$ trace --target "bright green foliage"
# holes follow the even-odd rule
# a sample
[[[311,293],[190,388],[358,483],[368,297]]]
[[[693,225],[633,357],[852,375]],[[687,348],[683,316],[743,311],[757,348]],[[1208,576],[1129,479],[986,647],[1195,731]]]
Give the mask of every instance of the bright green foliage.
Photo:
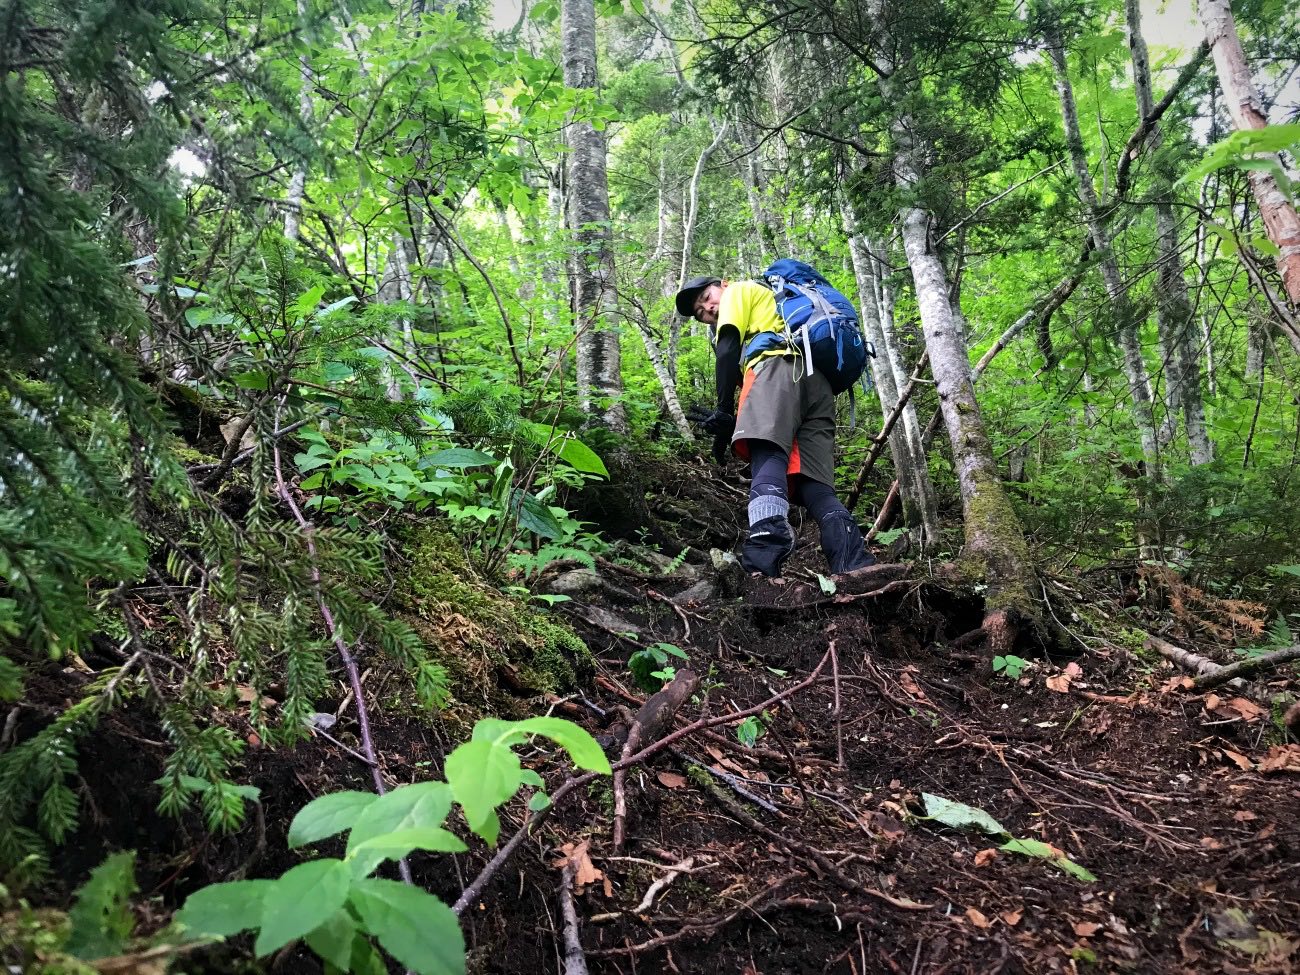
[[[562,746],[577,767],[609,775],[610,764],[594,739],[583,728],[559,718],[539,717],[519,721],[483,720],[476,724],[471,741],[459,745],[446,759],[447,782],[424,782],[401,786],[382,796],[348,792],[324,795],[301,809],[289,827],[289,846],[301,846],[347,831],[348,835],[344,859],[324,858],[301,863],[273,881],[239,881],[209,886],[191,895],[176,919],[192,937],[225,937],[250,929],[258,930],[254,951],[262,957],[299,938],[339,972],[370,972],[376,961],[372,939],[403,966],[422,975],[456,975],[465,971],[464,941],[455,914],[437,898],[417,888],[369,875],[384,861],[400,859],[415,851],[462,852],[466,845],[444,826],[455,800],[473,831],[494,844],[500,827],[494,810],[514,796],[524,784],[540,789],[542,780],[535,771],[523,769],[513,747],[538,734]]]
[[[657,690],[675,676],[675,668],[670,665],[669,658],[674,657],[684,662],[689,662],[688,655],[684,651],[672,644],[659,642],[640,649],[631,654],[628,661],[628,667],[636,682],[643,690],[650,691]]]
[[[1047,860],[1063,871],[1084,882],[1095,882],[1098,878],[1085,868],[1074,862],[1059,849],[1041,841],[1015,838],[995,819],[982,809],[929,793],[921,793],[927,818],[956,829],[971,830],[1003,839],[1002,850]]]
[[[134,877],[134,853],[119,853],[110,857],[93,871],[90,880],[79,890],[77,901],[69,913],[71,932],[64,949],[67,953],[82,959],[102,958],[122,953],[126,947],[134,926],[134,919],[129,908],[129,898],[138,890]]]
[[[995,674],[1002,674],[1012,680],[1017,680],[1028,666],[1028,661],[1018,656],[1009,654],[994,656],[992,663],[992,669]]]

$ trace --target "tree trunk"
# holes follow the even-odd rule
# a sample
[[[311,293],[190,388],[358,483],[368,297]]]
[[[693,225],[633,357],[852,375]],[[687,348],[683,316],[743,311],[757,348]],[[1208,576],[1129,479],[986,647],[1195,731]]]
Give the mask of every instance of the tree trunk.
[[[1155,155],[1153,173],[1157,238],[1157,323],[1167,354],[1166,379],[1171,410],[1182,410],[1192,466],[1213,461],[1213,447],[1207,431],[1201,388],[1200,364],[1193,332],[1193,309],[1185,279],[1178,238],[1177,223],[1171,202],[1176,178],[1167,156],[1158,153],[1163,139],[1157,122],[1152,126],[1146,141],[1151,152]],[[1148,51],[1141,30],[1140,0],[1125,0],[1140,125],[1154,115],[1155,103],[1152,91]]]
[[[1264,129],[1268,122],[1259,100],[1237,31],[1229,0],[1197,0],[1198,15],[1205,27],[1220,83],[1230,114],[1238,130]],[[1300,306],[1300,219],[1295,208],[1281,190],[1271,173],[1251,169],[1247,175],[1269,238],[1281,251],[1276,259],[1285,290],[1292,304]]]
[[[1066,137],[1091,238],[1099,255],[1102,277],[1117,333],[1135,421],[1149,476],[1156,477],[1158,472],[1158,452],[1152,403],[1151,386],[1141,348],[1135,312],[1130,301],[1111,247],[1109,235],[1102,218],[1100,202],[1089,170],[1068,70],[1064,45],[1056,25],[1050,24],[1043,28],[1043,35],[1055,72]]]
[[[849,201],[841,197],[842,217],[859,292],[859,304],[865,336],[876,347],[877,357],[869,361],[884,417],[888,417],[897,406],[901,390],[908,382],[908,375],[900,376],[897,367],[902,364],[893,332],[892,314],[883,315],[879,300],[878,268],[866,240],[859,232],[857,218]],[[906,521],[922,530],[922,543],[931,544],[939,540],[939,521],[936,502],[914,404],[910,400],[904,407],[904,415],[889,434],[890,450],[901,491]]]
[[[587,119],[577,119],[567,124],[569,216],[575,243],[571,271],[575,321],[578,394],[583,408],[613,430],[625,432],[627,427],[623,404],[617,305],[604,138]],[[561,21],[564,85],[577,89],[594,89],[598,87],[596,56],[594,0],[563,0]]]
[[[1034,575],[1021,524],[998,477],[991,444],[974,394],[968,350],[956,322],[950,302],[944,267],[929,241],[930,215],[921,207],[910,204],[901,208],[898,219],[913,278],[922,326],[945,426],[948,432],[963,505],[966,554],[987,583],[985,628],[992,651],[1003,654],[1013,645],[1021,618],[1038,619],[1033,592]],[[899,190],[910,196],[923,177],[917,159],[926,147],[912,145],[912,121],[904,116],[894,124],[894,176]],[[887,101],[896,102],[893,80],[882,84]]]

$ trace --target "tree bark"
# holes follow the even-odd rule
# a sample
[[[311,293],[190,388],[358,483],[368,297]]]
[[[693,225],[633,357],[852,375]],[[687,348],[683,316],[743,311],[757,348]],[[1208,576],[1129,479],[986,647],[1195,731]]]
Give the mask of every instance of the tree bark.
[[[627,432],[623,403],[617,304],[604,137],[587,119],[574,119],[566,126],[569,151],[567,163],[569,218],[575,243],[571,266],[572,294],[577,336],[576,349],[578,398],[584,409],[614,431]],[[563,0],[561,14],[563,77],[566,87],[578,89],[598,88],[596,53],[594,0]]]
[[[1222,90],[1231,116],[1238,130],[1263,129],[1268,123],[1253,82],[1236,27],[1229,0],[1197,0],[1198,15],[1204,25]],[[1247,175],[1269,238],[1281,250],[1276,259],[1286,293],[1293,305],[1300,305],[1300,217],[1271,174],[1251,169]]]
[[[1171,202],[1176,178],[1168,158],[1158,152],[1163,140],[1159,122],[1150,123],[1146,144],[1155,156],[1153,167],[1158,271],[1156,287],[1158,328],[1166,351],[1166,378],[1171,412],[1182,411],[1192,466],[1202,465],[1213,461],[1213,446],[1208,433],[1201,390],[1201,371],[1193,334],[1193,310],[1184,275],[1175,216]],[[1140,0],[1125,0],[1140,127],[1155,114],[1148,50],[1141,29]]]
[[[921,322],[945,425],[949,434],[962,502],[967,556],[988,584],[985,627],[993,653],[1005,653],[1013,645],[1021,618],[1035,620],[1039,617],[1032,593],[1033,571],[1022,527],[998,476],[992,449],[974,393],[968,350],[951,308],[944,266],[931,246],[929,236],[930,215],[918,205],[903,205],[898,218],[912,273]],[[912,120],[903,117],[894,125],[894,175],[899,189],[910,194],[921,180],[922,170],[917,160],[924,147],[911,145]]]
[[[1064,44],[1057,26],[1049,22],[1043,29],[1043,36],[1055,73],[1067,144],[1075,173],[1090,235],[1099,254],[1103,282],[1114,319],[1134,417],[1149,476],[1156,477],[1158,469],[1158,452],[1150,381],[1142,354],[1135,312],[1130,301],[1111,247],[1109,234],[1105,226],[1100,203],[1089,169],[1068,69]]]
[[[876,260],[866,240],[859,232],[857,218],[849,199],[841,197],[841,212],[859,292],[859,304],[865,336],[877,348],[877,357],[869,361],[884,417],[888,417],[898,405],[901,387],[895,361],[901,362],[892,333],[892,313],[887,319],[882,315],[879,302]],[[935,543],[939,538],[939,523],[936,500],[923,447],[914,404],[910,400],[904,406],[904,415],[889,434],[890,451],[901,490],[906,521],[921,528],[924,543]]]

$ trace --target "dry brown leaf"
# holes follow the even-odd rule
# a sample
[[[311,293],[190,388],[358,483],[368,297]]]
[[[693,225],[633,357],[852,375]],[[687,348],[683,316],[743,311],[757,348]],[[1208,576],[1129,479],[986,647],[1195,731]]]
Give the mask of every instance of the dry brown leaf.
[[[1229,748],[1222,748],[1221,751],[1224,756],[1234,762],[1240,768],[1245,771],[1251,771],[1254,767],[1254,763],[1246,756]]]
[[[1266,773],[1283,772],[1300,773],[1300,745],[1289,744],[1271,746],[1266,755],[1259,763],[1259,770]]]
[[[991,921],[980,911],[972,907],[967,909],[965,913],[967,918],[978,928],[983,929],[988,929],[991,925]]]
[[[1245,721],[1252,722],[1258,720],[1266,714],[1265,710],[1253,702],[1243,697],[1233,697],[1227,704],[1229,708],[1241,716]]]
[[[1221,699],[1217,694],[1211,693],[1205,699],[1204,706],[1207,711],[1213,711],[1217,709],[1221,703]]]
[[[1200,840],[1200,844],[1203,848],[1211,850],[1218,850],[1223,848],[1223,844],[1218,840],[1213,837],[1204,837]]]
[[[1000,916],[1004,923],[1009,927],[1014,927],[1019,923],[1023,916],[1023,910],[1002,912]]]
[[[925,693],[908,673],[904,672],[899,679],[900,683],[907,692],[915,698],[922,701],[927,700]]]
[[[1234,820],[1238,822],[1247,822],[1257,819],[1257,815],[1251,811],[1245,810],[1241,810],[1234,814]]]
[[[667,788],[676,789],[684,787],[687,783],[686,777],[678,773],[666,771],[661,771],[657,773],[656,777],[660,784]]]
[[[1074,682],[1082,676],[1082,669],[1076,662],[1070,662],[1060,674],[1047,677],[1045,683],[1049,690],[1059,693],[1067,693]]]
[[[1102,925],[1094,922],[1077,922],[1073,924],[1073,930],[1076,936],[1083,938],[1090,937],[1094,935],[1101,929]]]
[[[871,830],[881,834],[889,840],[899,840],[905,835],[905,828],[899,821],[879,811],[872,811],[867,814],[865,825]]]
[[[978,851],[974,859],[974,865],[981,868],[994,860],[998,857],[998,850],[995,848],[988,848]]]
[[[567,866],[573,866],[575,890],[580,892],[583,887],[594,884],[604,878],[603,872],[594,866],[589,856],[589,840],[584,840],[577,844],[569,843],[560,846],[560,852],[564,855],[552,865],[562,869]]]

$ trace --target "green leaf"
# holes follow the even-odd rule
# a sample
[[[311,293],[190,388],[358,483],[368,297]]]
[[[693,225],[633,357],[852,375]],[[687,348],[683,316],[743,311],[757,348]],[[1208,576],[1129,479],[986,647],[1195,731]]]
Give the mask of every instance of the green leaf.
[[[550,797],[544,792],[537,792],[530,797],[527,806],[530,811],[535,812],[540,812],[550,807],[552,804]]]
[[[134,875],[135,853],[123,852],[111,856],[93,870],[90,878],[78,891],[76,902],[69,912],[70,932],[64,950],[75,958],[92,959],[121,954],[127,946],[134,924],[129,903],[130,895],[138,890]]]
[[[337,911],[323,924],[306,935],[305,940],[308,946],[319,956],[343,973],[351,968],[353,944],[358,933],[356,923],[345,908]]]
[[[520,761],[508,745],[491,741],[473,740],[457,747],[448,757],[445,764],[445,775],[457,802],[461,805],[467,822],[473,830],[481,835],[491,831],[490,817],[497,806],[512,798],[522,783]]]
[[[274,881],[259,879],[215,884],[203,888],[190,895],[175,919],[196,937],[213,936],[226,937],[260,925],[264,896],[274,885]]]
[[[232,382],[244,389],[264,391],[269,388],[270,376],[266,373],[259,370],[254,370],[236,374],[230,377]]]
[[[464,941],[458,921],[452,910],[431,894],[409,885],[384,879],[370,878],[356,882],[349,899],[368,931],[376,937],[382,947],[401,964],[421,975],[464,975],[466,970]]]
[[[568,720],[546,716],[540,716],[512,722],[501,721],[497,719],[484,719],[477,723],[471,740],[501,740],[510,745],[521,740],[523,735],[532,734],[542,735],[564,748],[575,765],[581,768],[605,774],[611,774],[611,769],[607,758],[597,742],[585,729]],[[677,648],[673,647],[679,655],[684,656]]]
[[[830,596],[836,595],[837,590],[837,585],[833,580],[819,573],[817,575],[820,588],[823,594]]]
[[[1046,843],[1037,840],[1012,838],[1000,848],[1005,851],[1019,853],[1029,856],[1048,860],[1060,869],[1077,878],[1086,882],[1095,882],[1098,878],[1085,868],[1070,859],[1058,850]]]
[[[368,840],[408,829],[441,827],[450,811],[452,802],[452,790],[445,782],[422,782],[399,787],[381,797],[364,811],[353,826],[347,846],[347,853],[350,858],[355,856],[354,868],[363,876],[384,859],[384,855],[374,848],[358,853],[358,848]]]
[[[528,768],[521,769],[520,778],[522,784],[531,786],[535,788],[544,788],[545,784],[543,779],[535,770]]]
[[[972,829],[992,835],[1005,835],[1007,832],[1003,826],[983,810],[952,800],[928,793],[922,792],[922,798],[928,817],[945,825],[960,829]]]
[[[304,806],[293,819],[288,830],[287,843],[291,849],[326,838],[353,827],[360,816],[381,797],[374,794],[357,791],[342,791],[321,796]]]
[[[263,894],[261,925],[254,949],[257,956],[264,957],[296,939],[303,937],[323,924],[346,902],[352,879],[349,865],[339,859],[326,858],[297,865],[273,882],[271,889]]]
[[[374,856],[384,859],[400,859],[416,849],[450,853],[466,852],[467,848],[463,841],[453,833],[440,827],[418,827],[399,830],[369,839],[357,846],[354,853],[367,860]]]
[[[305,490],[314,490],[320,488],[323,484],[325,472],[319,471],[301,481],[299,484],[300,489]]]
[[[418,466],[422,469],[435,468],[458,469],[494,465],[498,463],[498,459],[484,452],[467,448],[456,448],[443,449],[421,459]]]
[[[567,437],[560,441],[556,452],[560,459],[579,471],[598,475],[602,477],[608,477],[608,471],[599,456],[581,441]]]
[[[511,510],[517,513],[517,519],[519,526],[545,539],[554,539],[560,537],[564,530],[548,506],[532,495],[526,493],[517,488],[511,488]]]
[[[327,315],[347,307],[359,300],[354,295],[350,295],[344,298],[327,305],[315,313],[318,317]]]

